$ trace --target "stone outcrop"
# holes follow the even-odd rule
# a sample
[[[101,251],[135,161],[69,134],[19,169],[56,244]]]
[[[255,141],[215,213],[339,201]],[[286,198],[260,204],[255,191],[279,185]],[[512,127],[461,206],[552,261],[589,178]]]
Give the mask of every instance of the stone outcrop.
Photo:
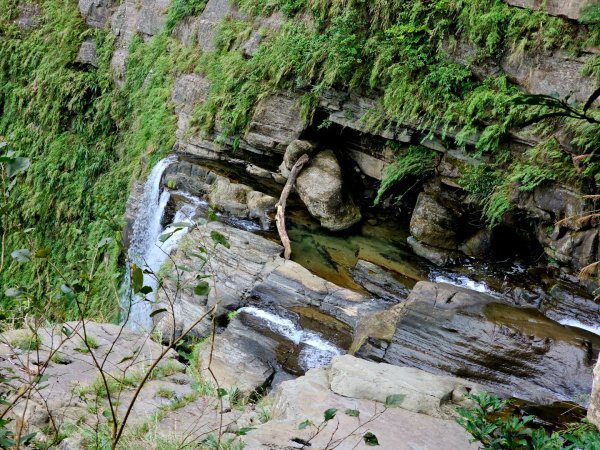
[[[311,447],[324,448],[330,443],[339,443],[338,448],[346,450],[364,447],[363,436],[368,430],[376,436],[381,447],[398,450],[407,450],[417,448],[453,448],[468,449],[477,447],[470,444],[468,435],[454,421],[439,418],[441,408],[453,409],[461,401],[463,389],[459,386],[472,386],[455,379],[433,378],[424,372],[416,371],[409,375],[400,368],[360,361],[350,356],[334,358],[331,368],[325,367],[311,370],[303,377],[282,383],[275,392],[271,421],[257,427],[244,437],[245,449],[282,448],[301,448],[294,442],[306,442],[314,432],[311,428],[299,429],[299,424],[307,420],[317,424],[322,423],[324,411],[335,407],[337,411],[335,419],[327,425],[324,431],[311,440]],[[398,407],[387,409],[384,413],[380,395],[373,395],[373,384],[385,386],[395,395],[404,396]],[[356,429],[364,421],[369,421],[368,427]]]
[[[311,370],[299,379],[283,381],[262,403],[269,406],[267,418],[260,418],[257,406],[236,403],[240,391],[249,393],[266,377],[271,368],[248,358],[252,355],[260,356],[265,346],[246,335],[248,329],[236,318],[227,330],[232,336],[217,336],[210,373],[204,368],[210,348],[207,344],[201,351],[199,373],[195,370],[185,373],[186,367],[177,361],[175,352],[169,352],[151,379],[144,385],[133,405],[127,428],[136,430],[126,442],[134,448],[152,448],[162,441],[184,445],[202,441],[210,434],[221,434],[224,442],[234,440],[250,449],[275,448],[296,448],[296,443],[309,438],[314,431],[298,427],[300,423],[309,420],[320,424],[325,410],[337,408],[336,420],[311,441],[315,447],[335,441],[340,449],[357,448],[367,430],[356,432],[362,421],[368,421],[368,430],[375,435],[383,449],[439,448],[445,444],[454,448],[471,448],[468,434],[454,421],[456,405],[471,406],[463,394],[480,389],[472,383],[456,378],[436,376],[414,369],[362,361],[350,356],[336,357],[330,365]],[[85,449],[91,439],[84,431],[106,424],[104,416],[97,412],[109,408],[97,379],[99,374],[92,362],[92,354],[79,350],[81,326],[69,322],[65,327],[74,332],[68,340],[60,327],[42,330],[39,350],[27,352],[0,343],[0,367],[13,369],[17,377],[10,382],[16,390],[23,385],[38,361],[45,361],[51,351],[61,345],[60,358],[54,356],[44,370],[45,388],[36,390],[31,397],[18,401],[8,417],[16,419],[10,424],[23,433],[36,432],[36,438],[43,440],[48,430],[69,431],[69,437],[59,443],[61,449]],[[89,335],[95,338],[93,352],[100,360],[107,355],[106,373],[115,383],[124,380],[120,388],[111,388],[113,403],[121,417],[132,400],[139,377],[133,375],[146,369],[164,349],[144,335],[121,330],[117,325],[89,323],[85,324]],[[2,342],[15,341],[24,329],[1,335]],[[393,406],[383,407],[389,395],[394,397]],[[223,383],[218,384],[222,389],[216,392],[213,374]],[[195,384],[210,393],[200,394]]]
[[[248,395],[259,389],[266,389],[275,374],[277,340],[260,333],[245,325],[237,316],[228,326],[224,332],[216,337],[213,349],[208,344],[202,348],[199,357],[200,370],[203,377],[210,379],[214,376],[219,386],[228,389],[235,387]]]
[[[96,390],[100,389],[100,373],[83,341],[83,328],[81,323],[70,322],[51,328],[42,328],[38,333],[38,349],[30,351],[19,349],[19,342],[32,338],[31,330],[16,330],[0,335],[0,369],[11,372],[16,377],[9,382],[14,389],[28,384],[32,376],[43,375],[47,381],[40,383],[46,386],[33,391],[29,399],[25,396],[17,402],[12,413],[17,427],[23,427],[22,432],[36,431],[43,435],[46,426],[62,427],[68,423],[93,425],[98,418],[89,405],[93,404]],[[107,377],[117,380],[142,372],[161,354],[163,348],[145,335],[132,332],[117,325],[86,322],[86,333],[94,355],[101,364],[105,359],[104,368]],[[186,368],[177,361],[177,353],[171,350],[157,367],[167,375],[148,384],[135,406],[131,423],[140,424],[164,404],[158,394],[159,389],[169,389],[173,391],[173,399],[189,394],[191,381],[180,373]],[[119,413],[123,414],[134,392],[126,388],[120,395],[115,387],[114,395],[120,398]],[[100,399],[100,406],[106,400]]]
[[[192,230],[174,253],[173,258],[178,265],[184,265],[193,269],[182,274],[179,280],[173,277],[173,267],[165,282],[165,287],[170,295],[159,294],[156,309],[166,308],[169,312],[174,307],[176,321],[175,326],[177,335],[190,326],[213,306],[218,305],[220,313],[238,308],[253,288],[258,279],[262,276],[267,263],[277,261],[282,250],[280,246],[259,236],[214,221],[205,227]],[[170,316],[167,312],[153,316],[154,322],[166,337],[171,334],[173,324]],[[194,291],[199,275],[212,275],[207,280],[212,288],[207,295],[196,295]],[[229,248],[214,243],[211,232],[218,232],[228,240]],[[210,325],[207,319],[195,331],[195,335],[205,337]],[[186,241],[193,242],[196,248],[200,244],[206,251],[205,255],[198,253],[194,247],[185,251]],[[210,265],[206,267],[205,258],[210,261]],[[177,288],[178,280],[181,287]]]
[[[401,305],[396,331],[389,343],[368,341],[357,354],[387,362],[396,365],[407,365],[440,374],[453,374],[479,383],[490,389],[536,402],[545,403],[560,400],[581,402],[591,387],[591,369],[600,348],[600,338],[592,333],[563,326],[545,317],[535,310],[511,307],[488,295],[450,285],[421,282],[416,285],[405,304]]]
[[[242,307],[251,300],[259,299],[262,306],[275,305],[287,308],[313,306],[353,328],[357,326],[364,314],[386,308],[390,304],[381,300],[368,298],[356,292],[342,288],[317,276],[293,261],[285,261],[280,255],[282,247],[258,235],[217,222],[192,230],[182,241],[172,256],[175,263],[191,269],[183,272],[177,279],[173,267],[165,274],[165,287],[169,295],[160,294],[155,309],[174,309],[176,319],[176,335],[189,326],[216,304],[220,313]],[[169,313],[163,312],[152,318],[165,337],[171,336],[173,324]],[[210,275],[209,282],[212,289],[207,296],[197,295],[193,292],[199,276]],[[215,246],[211,236],[211,232],[218,232],[228,239],[229,247]],[[208,323],[204,322],[194,333],[202,337],[206,335]],[[195,248],[199,245],[206,249],[206,253],[199,254]],[[210,261],[209,266],[204,262],[205,258]]]
[[[40,7],[35,3],[20,3],[17,5],[18,11],[18,17],[14,21],[15,25],[22,30],[26,30],[34,28],[38,26],[41,13]]]
[[[185,161],[178,161],[170,166],[165,172],[164,182],[167,188],[188,193],[201,198],[205,198],[217,211],[221,211],[232,217],[253,219],[258,221],[263,229],[269,230],[271,222],[271,217],[274,212],[277,199],[255,190],[244,184],[232,182],[227,178],[196,164]]]
[[[595,0],[548,0],[544,1],[540,0],[504,0],[508,5],[536,10],[542,9],[552,15],[565,17],[576,20],[580,18],[580,11],[586,6],[596,3]]]
[[[86,65],[90,65],[94,67],[98,67],[97,55],[97,51],[96,44],[94,39],[88,38],[82,44],[78,52],[75,62]]]
[[[88,25],[95,28],[104,28],[108,23],[117,6],[117,2],[110,0],[79,0],[78,4],[81,15],[85,18]]]
[[[309,163],[298,176],[295,184],[297,192],[313,217],[319,219],[323,227],[335,231],[346,229],[361,220],[361,214],[359,209],[348,195],[343,183],[341,168],[333,151],[327,150],[319,153],[311,159]]]
[[[245,139],[249,145],[263,151],[268,151],[278,153],[283,153],[288,145],[293,141],[299,138],[306,125],[305,121],[300,116],[298,101],[298,96],[285,93],[282,93],[270,96],[261,101],[257,106],[246,134]]]

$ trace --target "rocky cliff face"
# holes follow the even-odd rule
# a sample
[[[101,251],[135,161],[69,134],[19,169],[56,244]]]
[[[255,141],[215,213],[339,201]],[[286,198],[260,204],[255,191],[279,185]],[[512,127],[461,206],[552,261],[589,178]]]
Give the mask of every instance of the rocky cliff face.
[[[279,91],[263,97],[253,108],[250,121],[239,139],[227,136],[218,120],[211,132],[201,132],[194,118],[195,109],[209,101],[212,86],[207,76],[182,72],[174,81],[170,98],[177,121],[175,151],[183,160],[166,174],[174,188],[207,197],[220,211],[239,217],[259,219],[267,229],[275,197],[199,168],[198,161],[213,160],[244,167],[249,177],[283,185],[294,160],[302,151],[310,154],[313,161],[296,183],[296,189],[305,206],[323,227],[340,232],[361,221],[361,211],[373,198],[373,186],[395,160],[394,147],[418,144],[435,151],[435,169],[417,185],[418,194],[401,206],[401,214],[410,215],[410,245],[416,254],[442,267],[470,260],[510,259],[516,256],[550,260],[566,281],[575,281],[572,275],[600,259],[597,219],[586,214],[596,208],[587,194],[595,194],[595,187],[581,182],[548,181],[525,193],[516,183],[509,192],[513,208],[498,228],[489,231],[479,218],[481,211],[460,183],[465,172],[480,163],[454,143],[456,136],[439,129],[425,129],[411,122],[373,129],[362,119],[381,108],[381,99],[372,93],[346,92],[330,89],[320,91],[313,121],[304,117],[299,106],[304,92]],[[187,238],[200,242],[208,240],[211,230],[226,233],[232,246],[215,254],[220,313],[251,305],[255,299],[287,309],[310,306],[339,320],[354,336],[353,350],[367,359],[468,378],[497,391],[541,402],[579,398],[592,387],[590,370],[597,355],[598,338],[590,333],[569,331],[556,321],[565,317],[565,303],[580,316],[598,317],[598,306],[586,292],[581,295],[558,284],[548,295],[531,291],[510,292],[511,302],[441,285],[418,284],[406,303],[404,285],[390,293],[388,276],[378,285],[368,261],[353,269],[369,274],[369,292],[377,292],[375,300],[327,282],[294,263],[280,259],[280,247],[255,235],[212,223],[205,231],[196,230]],[[471,68],[480,80],[501,71],[524,92],[586,100],[596,87],[593,77],[583,74],[584,66],[598,51],[591,47],[575,57],[560,49],[472,63],[479,49],[465,42],[443,43],[448,58]],[[110,27],[118,42],[111,63],[117,85],[127,78],[128,43],[136,33],[147,41],[164,28],[168,2],[124,2],[118,5],[106,0],[80,1],[79,5],[90,26]],[[259,387],[275,374],[273,367],[284,364],[276,349],[281,343],[252,331],[252,318],[240,318],[218,340],[219,364],[226,368],[234,354],[236,363],[252,372],[252,388]],[[205,52],[212,50],[219,21],[245,18],[228,0],[210,0],[199,17],[187,17],[176,26],[172,36]],[[184,329],[189,318],[203,313],[217,303],[216,293],[198,297],[189,287],[183,289],[174,305],[177,321],[163,321],[161,313],[153,319],[166,332]],[[284,18],[276,14],[257,24],[238,47],[250,59],[265,35],[261,30],[280,28]],[[511,131],[505,143],[512,158],[539,144],[534,136]],[[548,13],[576,20],[585,2],[546,2]],[[254,433],[257,446],[277,441],[268,426]],[[194,256],[179,248],[173,257],[179,264],[198,265]],[[93,42],[80,51],[82,63],[93,64]],[[515,7],[540,8],[539,1],[506,1]],[[233,344],[241,334],[253,337],[245,350]],[[549,318],[514,306],[539,307]],[[317,371],[306,377],[320,384],[324,374]],[[277,419],[288,424],[306,411]],[[390,198],[382,202],[388,211],[398,212]],[[198,327],[197,336],[206,336],[208,327]],[[495,347],[479,337],[492,336]],[[194,270],[184,278],[207,274]],[[175,290],[174,282],[167,279],[167,289]],[[248,355],[261,361],[248,364]],[[322,129],[314,117],[329,125]],[[596,321],[581,319],[588,327]],[[567,386],[564,379],[578,380]]]
[[[366,114],[379,108],[377,98],[326,90],[321,95],[317,114],[341,133],[334,150],[345,155],[341,172],[328,179],[322,178],[322,186],[335,191],[337,182],[346,193],[342,173],[357,171],[367,179],[381,179],[384,170],[394,158],[388,147],[380,145],[381,139],[407,144],[417,142],[438,152],[439,160],[433,177],[416,204],[411,222],[412,246],[417,253],[439,264],[457,263],[466,257],[489,258],[507,243],[496,235],[482,232],[480,227],[464,226],[471,221],[473,210],[466,202],[466,194],[459,188],[461,175],[472,162],[469,157],[441,140],[441,134],[421,131],[411,124],[398,125],[378,131],[368,131],[362,119]],[[507,219],[513,228],[524,228],[521,223],[533,221],[533,228],[528,225],[525,238],[537,243],[549,258],[568,272],[577,271],[599,260],[597,222],[583,217],[594,208],[593,203],[583,197],[590,192],[588,187],[554,183],[543,183],[532,192],[522,193],[516,185],[513,195],[514,213]],[[594,50],[575,58],[559,50],[522,56],[519,60],[509,59],[472,64],[477,48],[459,43],[447,46],[448,56],[470,67],[480,78],[502,71],[526,92],[564,97],[569,95],[573,100],[586,101],[596,85],[591,77],[582,75],[582,69]],[[255,154],[274,162],[269,168],[277,165],[289,144],[306,134],[310,124],[303,119],[298,106],[301,93],[281,92],[260,100],[243,137],[236,145],[250,156]],[[124,3],[117,7],[110,1],[82,1],[79,8],[91,26],[110,26],[118,41],[112,64],[117,82],[122,81],[127,57],[127,44],[136,32],[146,40],[161,31],[164,25],[168,2]],[[175,80],[171,98],[178,118],[176,151],[189,157],[229,160],[240,158],[230,155],[227,139],[220,139],[218,123],[213,135],[200,135],[190,121],[194,108],[206,100],[210,89],[209,80],[197,74],[183,74]],[[228,1],[211,0],[198,18],[187,18],[176,27],[173,35],[185,42],[194,42],[205,51],[211,50],[216,26],[221,19],[242,17]],[[310,202],[308,192],[300,186],[300,193],[314,215],[321,218],[324,225],[332,229],[343,229],[355,223],[360,216],[354,206],[323,200],[320,207]],[[548,2],[548,13],[576,19],[585,2]],[[535,140],[515,135],[509,145],[516,154],[535,144]],[[255,32],[241,46],[250,56],[263,37]],[[265,29],[278,29],[283,18],[275,15],[259,25]],[[326,134],[316,133],[316,144],[326,151]],[[511,2],[512,6],[540,8],[539,2]],[[91,55],[90,43],[86,43],[81,55]],[[338,216],[325,212],[328,208],[340,211]],[[82,56],[81,60],[90,61],[91,56]]]

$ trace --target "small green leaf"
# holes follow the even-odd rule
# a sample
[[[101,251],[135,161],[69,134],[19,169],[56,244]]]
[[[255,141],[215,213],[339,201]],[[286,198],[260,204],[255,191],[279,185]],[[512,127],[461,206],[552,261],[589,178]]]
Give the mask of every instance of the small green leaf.
[[[112,242],[112,238],[108,237],[104,237],[106,238],[101,239],[97,246],[98,249],[100,249],[107,246]]]
[[[256,429],[255,427],[242,427],[244,428],[240,428],[236,434],[239,436],[243,436],[247,434],[250,431]]]
[[[141,269],[136,265],[135,264],[132,266],[131,273],[131,279],[133,292],[136,293],[140,292],[143,287],[143,273]]]
[[[379,446],[378,437],[377,439],[376,435],[371,432],[368,432],[364,434],[363,438],[367,446]]]
[[[218,397],[221,398],[227,396],[228,394],[227,390],[223,388],[219,388],[217,391]]]
[[[123,357],[117,364],[120,364],[129,360],[131,360],[135,357],[133,356],[125,356],[127,357]]]
[[[205,296],[209,294],[210,290],[210,288],[209,283],[204,281],[205,282],[200,282],[194,289],[194,293],[197,295],[201,296]]]
[[[360,411],[353,409],[346,409],[345,414],[351,417],[359,417],[360,415]]]
[[[217,231],[211,231],[211,237],[215,244],[216,245],[220,244],[226,248],[230,249],[230,244],[227,238],[223,235]]]
[[[172,230],[174,231],[164,233],[160,235],[158,239],[162,243],[166,242],[175,232],[177,230]]]
[[[104,410],[102,413],[102,414],[105,418],[110,419],[112,418],[112,415],[110,411],[108,410]]]
[[[165,312],[167,312],[167,309],[165,308],[161,308],[156,310],[155,310],[150,313],[149,317],[151,317],[151,318],[158,314]]]
[[[190,228],[192,225],[190,223],[184,222],[175,222],[170,225],[170,227],[175,227],[179,229],[188,228]]]
[[[324,413],[324,419],[325,421],[329,421],[333,419],[335,416],[337,412],[337,409],[335,408],[329,408],[331,409],[327,409]]]
[[[312,425],[313,425],[313,422],[309,420],[306,420],[301,423],[300,422],[299,429],[302,430],[303,430]]]
[[[25,249],[20,249],[16,250],[11,253],[11,257],[18,262],[24,263],[25,262],[29,262],[31,259],[31,253],[29,250]]]
[[[49,380],[49,376],[45,374],[44,374],[40,376],[38,376],[35,380],[35,382],[38,384],[43,383]]]
[[[24,445],[28,445],[34,439],[37,434],[37,432],[34,432],[21,436],[20,442]]]
[[[218,217],[214,208],[212,206],[208,208],[207,215],[207,220],[210,222],[218,220]]]
[[[152,292],[153,291],[152,287],[148,286],[143,286],[140,290],[139,292],[144,295],[146,295]]]
[[[404,400],[406,396],[403,394],[394,394],[386,397],[385,405],[389,407],[397,407],[401,405],[401,404]]]

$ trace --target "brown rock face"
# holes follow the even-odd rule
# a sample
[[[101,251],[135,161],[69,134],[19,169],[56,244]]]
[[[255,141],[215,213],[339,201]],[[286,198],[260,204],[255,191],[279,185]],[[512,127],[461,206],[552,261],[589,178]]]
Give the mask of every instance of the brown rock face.
[[[299,138],[300,134],[305,129],[305,122],[301,119],[299,109],[296,104],[297,98],[294,96],[286,94],[279,94],[268,97],[259,103],[255,111],[247,134],[245,138],[248,144],[261,150],[283,153],[288,145],[293,141]]]

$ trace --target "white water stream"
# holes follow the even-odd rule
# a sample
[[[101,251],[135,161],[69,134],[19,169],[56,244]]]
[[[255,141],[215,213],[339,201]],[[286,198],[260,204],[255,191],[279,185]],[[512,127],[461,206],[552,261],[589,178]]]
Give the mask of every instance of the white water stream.
[[[305,370],[329,364],[334,356],[341,355],[343,352],[332,343],[326,340],[317,333],[308,330],[304,330],[290,320],[264,310],[254,307],[244,307],[239,310],[263,320],[269,329],[298,345],[303,345],[299,357],[299,365]]]
[[[600,326],[598,326],[588,325],[578,321],[576,319],[572,319],[568,318],[570,319],[563,319],[558,321],[562,325],[573,327],[581,329],[588,331],[597,335],[600,335]]]
[[[192,218],[202,201],[197,198],[184,193],[179,193],[190,202],[182,206],[176,213],[172,223],[180,226],[170,225],[163,229],[161,222],[171,194],[166,190],[161,190],[161,180],[166,168],[175,161],[176,157],[168,157],[158,162],[152,170],[144,186],[144,190],[138,207],[138,211],[133,226],[133,230],[129,248],[129,260],[127,264],[121,305],[123,309],[124,320],[132,330],[149,330],[152,325],[150,314],[152,310],[152,303],[156,297],[157,281],[153,273],[156,274],[171,252],[183,236],[187,233],[189,228],[181,225],[193,225]],[[152,292],[145,296],[133,294],[130,285],[130,266],[131,262],[144,270],[152,273],[144,273],[143,285],[152,288]],[[169,238],[161,242],[160,238],[164,233]]]

